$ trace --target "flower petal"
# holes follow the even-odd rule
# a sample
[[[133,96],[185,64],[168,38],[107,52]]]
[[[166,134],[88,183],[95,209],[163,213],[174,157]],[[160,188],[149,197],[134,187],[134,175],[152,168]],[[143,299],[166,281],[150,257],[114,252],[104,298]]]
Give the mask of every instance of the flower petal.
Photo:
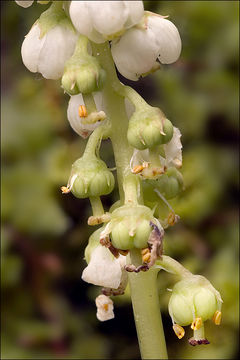
[[[166,159],[166,166],[168,167],[170,166],[181,167],[182,163],[182,144],[180,139],[182,135],[181,134],[180,130],[174,126],[173,131],[173,136],[169,143],[165,144],[164,147]]]
[[[121,263],[119,259],[122,255],[117,259],[112,255],[108,249],[101,245],[99,245],[92,252],[90,261],[88,265],[84,270],[82,274],[82,279],[87,282],[100,286],[104,287],[117,289],[120,284],[122,276],[122,268]]]
[[[106,321],[114,318],[113,305],[113,301],[107,296],[102,294],[98,296],[95,301],[97,308],[97,312],[96,317],[97,315],[98,320],[102,321]]]

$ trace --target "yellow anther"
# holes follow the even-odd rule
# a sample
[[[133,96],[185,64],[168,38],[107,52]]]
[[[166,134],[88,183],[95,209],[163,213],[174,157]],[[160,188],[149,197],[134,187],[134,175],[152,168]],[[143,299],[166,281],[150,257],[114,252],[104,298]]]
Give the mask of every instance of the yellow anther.
[[[151,257],[151,253],[149,249],[150,248],[146,248],[141,250],[142,257],[142,261],[146,263],[150,262]]]
[[[103,306],[104,311],[106,311],[107,313],[108,309],[108,304],[106,302]]]
[[[176,335],[179,339],[183,338],[185,334],[185,330],[180,325],[176,324],[174,324],[173,327],[173,329]]]
[[[196,318],[195,318],[191,325],[191,329],[194,330],[199,330],[201,328],[202,324],[202,318],[200,317]]]
[[[71,191],[68,187],[64,186],[61,187],[62,194],[66,194],[70,192]]]
[[[171,211],[168,216],[167,221],[168,225],[173,226],[175,223],[176,222],[175,213]]]
[[[218,310],[216,311],[215,312],[212,319],[215,324],[216,325],[220,325],[221,321],[222,314],[221,311]]]
[[[78,109],[79,118],[80,117],[87,117],[88,115],[87,110],[85,105],[80,105]]]
[[[88,219],[88,225],[93,226],[103,223],[108,222],[110,219],[111,218],[109,214],[107,213],[104,214],[100,216],[90,216]]]
[[[141,170],[145,170],[144,169],[149,167],[149,163],[147,162],[143,162],[143,164],[141,165],[134,166],[132,170],[133,173],[137,174],[141,172],[143,171]]]

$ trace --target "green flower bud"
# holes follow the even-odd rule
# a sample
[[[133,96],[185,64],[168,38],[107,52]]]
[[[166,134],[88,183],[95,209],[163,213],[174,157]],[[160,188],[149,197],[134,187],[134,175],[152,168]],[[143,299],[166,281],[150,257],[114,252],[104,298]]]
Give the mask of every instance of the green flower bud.
[[[183,179],[181,174],[176,168],[172,167],[167,170],[165,174],[161,175],[159,178],[155,180],[147,179],[142,182],[143,186],[143,191],[144,197],[147,201],[154,202],[158,201],[159,199],[157,192],[158,191],[167,199],[171,199],[178,195],[182,190],[183,186]]]
[[[171,297],[169,303],[169,313],[172,318],[173,322],[178,324],[184,326],[192,324],[192,329],[193,327],[195,331],[194,324],[194,320],[201,318],[201,321],[205,321],[212,318],[216,311],[220,310],[222,301],[221,297],[219,293],[211,284],[207,279],[202,276],[197,275],[193,275],[180,281],[174,286]]]
[[[147,207],[142,205],[138,205],[128,204],[129,205],[124,205],[114,210],[111,215],[111,221],[110,221],[101,235],[103,237],[111,233],[111,240],[114,247],[121,250],[128,250],[133,248],[137,248],[141,249],[147,247],[147,243],[152,229],[150,225],[150,221],[154,221],[151,209]]]
[[[135,111],[131,118],[130,118],[128,131],[127,136],[129,144],[135,148],[141,150],[148,148],[152,148],[158,145],[164,144],[168,143],[171,139],[173,135],[173,128],[172,124],[169,120],[165,118],[164,114],[158,108],[150,107],[150,106],[141,110]]]
[[[79,93],[86,94],[99,91],[102,87],[104,83],[106,75],[105,71],[101,67],[98,62],[96,58],[89,54],[87,49],[88,39],[80,35],[75,51],[72,57],[65,63],[64,72],[62,79],[62,86],[66,92],[71,95],[75,95]]]
[[[115,181],[113,175],[104,162],[100,159],[96,157],[88,157],[84,156],[77,160],[72,166],[72,170],[70,178],[68,187],[74,195],[78,198],[96,197],[109,194],[113,190]]]

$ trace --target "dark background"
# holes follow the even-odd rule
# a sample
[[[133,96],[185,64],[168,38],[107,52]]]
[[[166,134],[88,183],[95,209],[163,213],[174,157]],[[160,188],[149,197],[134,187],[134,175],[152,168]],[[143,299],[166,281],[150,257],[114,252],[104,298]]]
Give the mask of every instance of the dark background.
[[[35,4],[27,9],[21,8],[13,1],[1,1],[2,19],[1,57],[2,165],[2,253],[1,264],[2,286],[2,359],[17,359],[136,359],[140,357],[128,289],[124,296],[115,299],[115,319],[104,323],[97,322],[94,300],[100,289],[81,281],[81,272],[86,265],[83,257],[88,238],[93,230],[85,224],[91,212],[88,200],[75,199],[72,195],[62,196],[60,186],[66,184],[73,161],[81,156],[86,143],[71,130],[66,115],[68,96],[64,95],[59,82],[44,79],[38,74],[31,74],[22,64],[20,50],[24,36],[46,6]],[[182,170],[185,182],[186,191],[170,203],[181,217],[179,224],[166,232],[165,253],[175,258],[193,272],[205,275],[221,293],[224,301],[222,326],[217,327],[210,321],[206,323],[206,335],[212,344],[194,348],[188,345],[187,338],[191,336],[190,329],[182,340],[178,340],[171,329],[171,321],[167,309],[169,294],[166,288],[171,288],[176,280],[173,276],[162,272],[159,277],[159,291],[166,338],[170,359],[236,359],[238,349],[238,135],[238,115],[239,5],[237,1],[145,1],[145,9],[169,16],[179,30],[183,44],[182,54],[177,64],[162,66],[162,70],[135,83],[122,78],[123,83],[130,84],[152,105],[159,106],[173,123],[181,129],[184,148],[184,164]],[[100,153],[109,166],[113,166],[110,143],[104,142]],[[116,190],[112,195],[102,198],[106,209],[118,198]]]

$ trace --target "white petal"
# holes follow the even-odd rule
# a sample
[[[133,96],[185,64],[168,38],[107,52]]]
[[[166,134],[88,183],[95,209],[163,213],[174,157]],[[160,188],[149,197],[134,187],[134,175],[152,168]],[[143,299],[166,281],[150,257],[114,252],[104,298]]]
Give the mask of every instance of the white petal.
[[[74,131],[84,138],[86,138],[94,129],[100,125],[100,121],[94,124],[82,124],[82,119],[83,118],[79,117],[79,111],[78,113],[79,106],[84,104],[84,102],[81,94],[71,96],[69,102],[67,112],[67,116],[70,124]],[[94,94],[94,98],[97,108],[99,112],[102,108],[102,94],[99,92],[95,93]]]
[[[113,306],[113,302],[108,296],[104,295],[100,295],[96,298],[95,302],[97,307],[97,315],[98,320],[103,321],[109,320],[113,318],[114,318]]]
[[[45,41],[40,53],[38,66],[38,70],[45,78],[54,80],[58,79],[63,75],[64,67],[65,62],[71,57],[74,51],[77,39],[76,34],[72,30],[60,25],[58,25],[53,28],[47,32]]]
[[[170,142],[164,145],[165,154],[166,158],[166,166],[173,166],[180,167],[182,163],[182,144],[180,139],[181,137],[181,133],[179,129],[175,127],[174,126],[173,136]]]
[[[127,28],[131,27],[139,22],[141,22],[140,21],[144,14],[144,9],[143,2],[141,1],[123,1],[128,10],[128,19],[126,23],[125,22],[125,27]]]
[[[33,0],[27,1],[15,0],[16,3],[20,6],[26,8],[30,7],[32,5],[34,1]]]
[[[138,80],[140,75],[146,73],[151,70],[154,65],[156,60],[156,56],[155,39],[154,34],[145,30],[136,28],[132,28],[127,30],[124,34],[118,41],[113,41],[111,49],[113,58],[119,72],[125,77],[129,79],[134,81]]]
[[[89,10],[91,15],[92,23],[93,27],[100,33],[105,35],[110,35],[115,33],[119,31],[123,28],[126,21],[128,17],[128,11],[124,5],[123,1],[89,1]]]
[[[40,39],[40,28],[38,24],[34,24],[28,34],[26,36],[23,42],[21,49],[21,53],[23,62],[26,67],[32,72],[37,72],[38,70],[38,65],[40,52],[44,44],[46,37],[47,36],[45,36]]]
[[[114,257],[106,247],[99,245],[93,251],[91,255],[90,261],[88,265],[84,270],[82,274],[82,279],[85,281],[99,286],[116,289],[119,287],[121,280],[122,274],[122,270],[120,261]]]
[[[83,34],[83,35],[87,36],[91,33],[92,29],[92,23],[89,12],[88,5],[86,1],[71,1],[70,5],[69,10],[70,17],[73,24],[79,33]]]
[[[148,29],[154,33],[155,37],[155,41],[158,53],[157,56],[160,62],[164,64],[169,64],[175,62],[179,58],[181,51],[181,39],[178,30],[174,24],[170,21],[159,16],[148,16]]]
[[[130,167],[132,171],[135,166],[137,166],[143,164],[143,162],[149,162],[149,149],[141,150],[134,149],[133,155],[130,161]]]

